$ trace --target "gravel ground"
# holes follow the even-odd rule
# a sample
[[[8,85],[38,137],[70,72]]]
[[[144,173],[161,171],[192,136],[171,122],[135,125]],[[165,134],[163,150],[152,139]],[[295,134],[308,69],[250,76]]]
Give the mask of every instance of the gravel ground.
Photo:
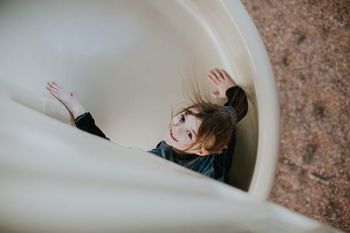
[[[254,22],[264,42],[270,57],[277,83],[281,110],[281,133],[279,161],[274,185],[269,200],[346,232],[350,232],[350,83],[350,0],[241,0]]]

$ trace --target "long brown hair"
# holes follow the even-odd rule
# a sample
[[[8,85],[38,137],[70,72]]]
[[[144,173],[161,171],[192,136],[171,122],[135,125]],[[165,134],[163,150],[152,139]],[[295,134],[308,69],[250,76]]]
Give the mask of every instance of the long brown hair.
[[[237,116],[234,109],[230,107],[226,107],[213,103],[206,92],[204,93],[200,91],[198,79],[196,74],[193,70],[189,79],[185,79],[185,88],[184,86],[185,93],[190,100],[189,106],[181,108],[175,115],[180,114],[187,114],[195,116],[202,121],[199,128],[196,139],[185,151],[192,148],[204,149],[213,154],[219,154],[227,147],[232,133],[235,128],[237,121]]]

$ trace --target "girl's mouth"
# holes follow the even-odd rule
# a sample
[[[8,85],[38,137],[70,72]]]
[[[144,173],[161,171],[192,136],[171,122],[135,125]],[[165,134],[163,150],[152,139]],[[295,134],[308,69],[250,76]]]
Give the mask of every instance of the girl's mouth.
[[[170,134],[173,140],[174,139],[177,143],[177,141],[174,137],[172,133],[172,129],[170,129]]]

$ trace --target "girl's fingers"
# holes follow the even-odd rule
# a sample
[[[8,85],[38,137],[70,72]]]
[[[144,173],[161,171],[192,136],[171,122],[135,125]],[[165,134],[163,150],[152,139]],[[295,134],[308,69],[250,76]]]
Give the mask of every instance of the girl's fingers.
[[[49,91],[51,95],[56,96],[54,97],[59,98],[61,95],[58,93],[53,91]]]
[[[51,95],[58,99],[59,99],[59,95],[58,94],[54,92],[50,92]]]
[[[216,78],[213,77],[213,75],[209,74],[208,77],[211,82],[214,86],[218,85],[218,81],[217,83]]]
[[[225,79],[229,79],[230,77],[224,69],[221,69],[220,71],[222,74],[224,78]]]
[[[221,69],[221,71],[225,79],[228,79],[233,81],[230,75],[223,69]]]
[[[50,91],[55,89],[53,89],[53,88],[48,85],[47,87],[46,85],[46,89]]]
[[[216,69],[213,70],[215,74],[218,78],[219,80],[222,79],[220,80],[225,80],[224,76],[223,75],[220,70],[216,68]]]
[[[229,82],[234,84],[232,85],[236,85],[235,81],[231,78],[231,77],[226,71],[222,69],[223,70],[221,70],[225,77],[228,83]]]
[[[215,70],[211,70],[209,74],[213,79],[215,81],[218,83],[220,82],[220,79],[214,71]]]
[[[57,87],[60,88],[60,86],[58,85],[59,84],[54,81],[52,81],[52,84]]]
[[[46,88],[48,89],[50,93],[54,93],[58,95],[62,95],[62,93],[58,90],[50,88]]]
[[[50,89],[55,91],[60,94],[63,94],[65,92],[60,88],[56,86],[58,85],[54,85],[49,83],[49,85]]]
[[[45,88],[51,93],[49,94],[54,94],[59,96],[61,93],[56,90],[51,88],[48,86]]]
[[[48,86],[49,85],[54,88],[58,90],[62,90],[62,88],[54,81],[50,82],[48,82]]]
[[[54,92],[50,92],[50,94],[57,98],[58,98],[58,94]]]
[[[57,86],[50,82],[47,83],[48,85],[51,89],[55,89],[58,90]]]

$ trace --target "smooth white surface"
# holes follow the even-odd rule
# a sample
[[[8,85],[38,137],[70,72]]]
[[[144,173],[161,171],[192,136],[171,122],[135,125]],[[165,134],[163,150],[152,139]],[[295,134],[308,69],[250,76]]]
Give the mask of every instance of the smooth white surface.
[[[39,93],[46,92],[44,85],[47,80],[56,80],[67,88],[76,90],[85,106],[91,111],[103,129],[114,141],[126,146],[132,146],[146,150],[151,149],[161,140],[170,119],[171,108],[183,101],[181,79],[187,78],[194,64],[201,78],[205,77],[209,69],[215,66],[222,66],[221,58],[217,53],[214,45],[203,30],[187,11],[175,1],[110,1],[66,2],[49,2],[3,3],[1,18],[0,59],[2,68],[1,77]]]
[[[242,5],[237,1],[62,1],[58,2],[28,1],[19,2],[7,1],[0,2],[0,106],[2,120],[0,126],[0,232],[253,232],[336,232],[330,229],[275,205],[259,201],[267,198],[271,188],[278,149],[278,106],[274,81],[269,62],[260,38]],[[211,67],[223,67],[234,75],[235,81],[247,91],[250,106],[248,115],[238,126],[237,150],[234,157],[232,177],[235,186],[248,190],[251,195],[188,170],[143,151],[154,147],[161,138],[169,120],[171,107],[176,107],[182,100],[182,79],[187,79],[193,68],[197,72],[203,89],[208,89],[206,74]],[[71,119],[66,109],[56,100],[46,93],[44,88],[46,80],[56,80],[69,89],[77,90],[84,105],[92,112],[100,126],[114,142],[110,142],[72,127]]]
[[[11,96],[2,94],[0,100],[0,109],[3,119],[7,124],[0,124],[1,152],[0,163],[0,228],[1,232],[140,232],[271,232],[291,232],[337,232],[276,205],[259,201],[243,192],[146,153],[140,150],[128,149],[73,128],[68,125],[50,118],[15,102]],[[51,132],[55,128],[55,135]]]
[[[249,97],[249,111],[247,116],[238,127],[237,149],[234,158],[231,177],[233,185],[244,190],[252,189],[250,184],[256,168],[260,177],[265,179],[252,184],[259,191],[252,194],[265,199],[270,191],[276,158],[277,133],[261,145],[260,148],[271,148],[272,152],[257,152],[259,131],[268,125],[259,125],[257,120],[276,119],[278,105],[270,101],[268,107],[272,109],[258,119],[254,79],[254,62],[250,59],[245,40],[238,27],[232,19],[226,8],[230,4],[236,4],[235,11],[245,14],[243,7],[238,2],[192,1],[77,1],[42,2],[38,1],[15,2],[7,1],[1,3],[0,14],[0,57],[1,79],[24,88],[33,93],[47,94],[44,87],[47,80],[55,80],[69,90],[75,90],[84,106],[92,113],[98,124],[111,140],[125,146],[149,150],[155,147],[162,138],[169,122],[171,110],[175,111],[181,106],[185,105],[183,81],[190,78],[192,72],[196,72],[199,79],[202,91],[210,91],[206,73],[213,67],[222,67],[232,74],[236,82],[245,89]],[[260,88],[274,93],[274,81],[271,73],[258,77],[265,80]],[[256,158],[268,164],[268,169],[260,169],[260,163],[255,164]],[[23,96],[22,101],[36,109],[29,97]],[[65,110],[58,111],[48,105],[49,110],[59,115],[67,114]],[[278,122],[267,122],[272,129],[278,128]],[[270,66],[265,56],[263,65]],[[253,29],[253,24],[247,26]]]

